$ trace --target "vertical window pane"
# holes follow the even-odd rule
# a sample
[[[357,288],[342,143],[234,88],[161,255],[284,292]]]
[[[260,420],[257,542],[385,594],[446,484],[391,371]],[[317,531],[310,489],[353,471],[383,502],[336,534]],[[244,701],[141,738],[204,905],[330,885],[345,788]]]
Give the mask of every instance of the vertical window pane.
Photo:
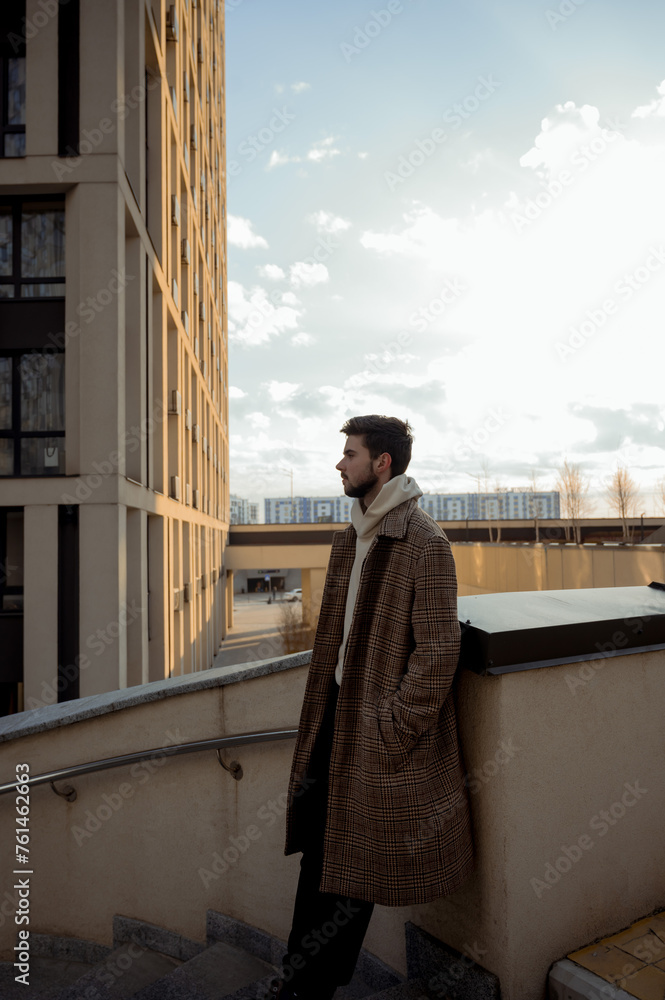
[[[3,569],[7,586],[14,587],[22,587],[24,583],[24,513],[17,511],[8,511],[6,517],[7,530],[6,543],[6,563]]]
[[[13,235],[12,210],[8,207],[0,207],[0,275],[4,276],[8,276],[12,275],[13,267]]]
[[[4,145],[4,155],[6,158],[17,157],[23,157],[26,155],[25,148],[25,133],[5,134]]]
[[[41,438],[22,438],[21,443],[21,475],[31,475],[64,474],[65,470],[64,437]]]
[[[6,430],[10,430],[12,426],[12,365],[11,358],[0,358],[0,429]]]
[[[23,207],[22,220],[22,243],[21,247],[22,269],[22,277],[32,278],[64,277],[65,254],[64,233],[64,210],[27,204]]]
[[[8,111],[7,124],[12,125],[25,125],[25,71],[26,59],[22,58],[8,58]]]
[[[54,354],[34,354],[22,355],[19,368],[21,392],[21,430],[26,431],[41,431],[64,430],[64,353]]]
[[[11,476],[14,474],[14,460],[13,441],[0,438],[0,475]]]

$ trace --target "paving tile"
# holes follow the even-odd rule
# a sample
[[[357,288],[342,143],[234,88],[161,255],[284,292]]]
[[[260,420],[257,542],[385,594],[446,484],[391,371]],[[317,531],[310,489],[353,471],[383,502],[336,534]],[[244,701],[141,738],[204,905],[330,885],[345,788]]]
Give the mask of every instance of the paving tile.
[[[643,934],[647,933],[651,927],[651,922],[650,918],[642,918],[634,923],[628,928],[616,934],[607,937],[603,939],[602,943],[609,946],[620,946],[624,943],[638,937]]]
[[[650,928],[661,940],[665,942],[665,913],[661,913],[649,919],[649,924]]]
[[[614,947],[609,947],[603,944],[596,944],[569,954],[568,958],[585,968],[595,973],[607,981],[623,987],[623,979],[645,967],[645,963],[634,957],[630,956],[624,951]],[[659,1000],[663,1000],[662,996]]]
[[[615,946],[641,960],[647,965],[654,964],[658,961],[665,959],[665,942],[650,931],[649,932],[620,944],[616,944]]]
[[[627,977],[621,985],[623,989],[640,1000],[662,1000],[665,996],[665,972],[654,966],[647,966],[633,975]]]

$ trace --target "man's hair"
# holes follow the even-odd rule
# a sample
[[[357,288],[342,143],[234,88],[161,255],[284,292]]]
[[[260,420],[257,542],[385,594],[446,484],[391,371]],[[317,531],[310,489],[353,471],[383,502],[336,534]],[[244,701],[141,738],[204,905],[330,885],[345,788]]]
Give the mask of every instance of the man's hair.
[[[413,436],[412,429],[407,421],[381,415],[365,415],[348,419],[341,429],[341,433],[362,437],[373,461],[384,453],[390,454],[392,460],[391,471],[391,479],[403,473],[408,466],[411,458]]]

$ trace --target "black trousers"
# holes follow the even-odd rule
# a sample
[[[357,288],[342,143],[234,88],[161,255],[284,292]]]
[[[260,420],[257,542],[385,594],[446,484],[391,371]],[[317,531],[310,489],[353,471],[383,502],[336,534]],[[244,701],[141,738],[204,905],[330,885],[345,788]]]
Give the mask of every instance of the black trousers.
[[[319,891],[323,857],[323,839],[326,819],[329,765],[339,685],[334,683],[327,705],[321,730],[315,744],[308,778],[315,779],[308,783],[297,807],[307,830],[307,841],[303,853],[288,949],[283,961],[283,976],[294,990],[321,998],[332,997],[337,986],[346,984],[351,980],[375,904]]]

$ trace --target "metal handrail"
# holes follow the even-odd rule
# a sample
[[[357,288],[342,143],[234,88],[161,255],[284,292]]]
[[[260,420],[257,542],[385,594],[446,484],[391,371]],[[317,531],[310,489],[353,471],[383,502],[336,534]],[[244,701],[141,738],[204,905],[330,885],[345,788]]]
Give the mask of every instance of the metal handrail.
[[[156,748],[149,750],[116,756],[56,770],[31,777],[17,783],[32,786],[63,780],[98,771],[119,767],[152,759],[159,756],[172,756],[208,750],[221,750],[225,748],[250,745],[258,743],[295,738],[297,734],[297,729],[289,729],[247,733]],[[0,784],[0,796],[16,790],[17,781]]]

